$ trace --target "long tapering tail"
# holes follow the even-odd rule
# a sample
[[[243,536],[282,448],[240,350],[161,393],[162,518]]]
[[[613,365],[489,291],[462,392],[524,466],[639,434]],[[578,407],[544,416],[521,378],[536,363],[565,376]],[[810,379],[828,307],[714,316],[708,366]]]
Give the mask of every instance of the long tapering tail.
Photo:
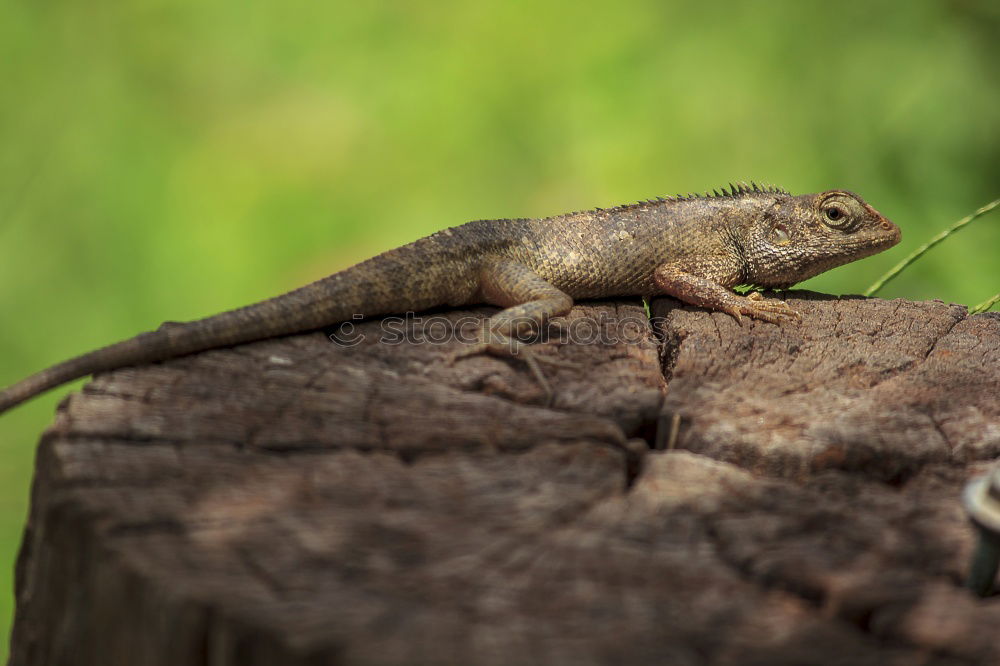
[[[203,319],[184,323],[173,323],[59,363],[26,378],[0,392],[0,413],[50,389],[70,381],[96,373],[127,366],[160,361],[209,349],[315,329],[351,316],[330,295],[338,295],[334,289],[336,275],[265,301]]]
[[[166,331],[156,331],[143,334],[62,362],[30,376],[0,392],[0,414],[33,397],[62,384],[91,374],[144,361],[162,360],[165,356],[159,356],[154,352],[167,348]]]
[[[424,309],[452,301],[452,285],[459,280],[461,260],[450,259],[438,260],[437,240],[434,236],[380,255],[348,269],[273,298],[196,321],[167,325],[54,365],[0,391],[0,413],[61,384],[102,371],[168,359],[210,349],[317,329],[350,319],[356,314],[370,316]],[[438,271],[434,279],[427,279],[428,270]],[[420,278],[407,281],[407,272]]]
[[[54,365],[0,391],[0,413],[50,389],[70,381],[96,373],[122,367],[164,360],[214,348],[320,328],[343,317],[343,313],[317,299],[322,288],[316,282],[293,292],[259,303],[192,322],[169,324],[154,331],[146,332]]]

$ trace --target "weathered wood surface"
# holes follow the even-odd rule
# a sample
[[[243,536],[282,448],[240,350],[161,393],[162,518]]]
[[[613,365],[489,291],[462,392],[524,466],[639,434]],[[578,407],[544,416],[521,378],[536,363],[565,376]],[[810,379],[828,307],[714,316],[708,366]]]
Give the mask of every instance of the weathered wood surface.
[[[637,303],[591,303],[575,307],[563,328],[576,339],[540,352],[579,367],[545,367],[557,391],[552,408],[521,363],[487,356],[447,362],[458,343],[380,343],[379,321],[359,325],[364,341],[344,348],[316,332],[103,375],[63,403],[39,450],[30,519],[17,572],[17,605],[11,664],[66,665],[575,664],[1000,664],[1000,597],[976,600],[959,587],[975,539],[958,501],[962,485],[1000,454],[1000,317],[934,302],[837,299],[795,291],[790,302],[805,315],[801,326],[745,322],[660,300],[653,304],[655,330]],[[439,315],[425,332],[439,336],[469,313]]]

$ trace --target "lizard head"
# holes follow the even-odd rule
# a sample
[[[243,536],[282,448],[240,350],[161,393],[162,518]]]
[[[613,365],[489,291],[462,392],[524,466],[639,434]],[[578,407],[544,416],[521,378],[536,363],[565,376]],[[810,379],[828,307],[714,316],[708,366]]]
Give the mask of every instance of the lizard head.
[[[896,245],[901,239],[901,229],[853,193],[842,189],[797,196],[781,196],[755,220],[743,249],[746,257],[748,283],[765,287],[785,288],[835,267],[875,254]]]

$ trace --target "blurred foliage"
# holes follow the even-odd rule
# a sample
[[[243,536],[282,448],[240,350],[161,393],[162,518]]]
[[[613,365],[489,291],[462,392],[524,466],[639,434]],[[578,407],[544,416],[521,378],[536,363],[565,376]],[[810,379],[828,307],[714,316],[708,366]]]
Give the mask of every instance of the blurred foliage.
[[[195,318],[273,295],[429,232],[474,218],[538,216],[674,193],[710,189],[738,178],[772,182],[797,192],[843,187],[857,191],[904,229],[904,243],[890,252],[816,278],[806,286],[835,293],[855,293],[934,233],[998,195],[1000,188],[1000,10],[993,0],[708,3],[643,0],[587,5],[540,1],[318,3],[217,0],[133,0],[119,3],[13,0],[0,6],[0,315],[1,385],[63,359],[163,322]],[[997,291],[1000,222],[988,218],[942,245],[885,289],[881,296],[976,303]],[[34,444],[64,389],[1,417],[0,623],[10,619],[12,567],[26,510]]]

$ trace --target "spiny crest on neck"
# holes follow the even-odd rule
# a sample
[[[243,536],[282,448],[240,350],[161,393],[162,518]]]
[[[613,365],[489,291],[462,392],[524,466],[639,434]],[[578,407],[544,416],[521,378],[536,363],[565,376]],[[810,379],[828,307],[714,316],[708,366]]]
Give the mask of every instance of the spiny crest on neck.
[[[660,196],[650,199],[622,205],[607,209],[600,207],[586,211],[577,211],[568,215],[574,215],[586,212],[599,212],[621,210],[626,210],[664,203],[704,199],[727,198],[733,198],[750,195],[761,194],[777,194],[787,196],[791,196],[787,190],[773,185],[763,184],[758,184],[752,181],[748,183],[740,181],[736,183],[729,183],[729,190],[725,186],[702,194],[690,193],[664,197]]]
[[[671,198],[675,200],[682,200],[704,198],[734,197],[752,194],[772,194],[791,195],[788,191],[782,188],[772,185],[759,185],[752,181],[749,183],[744,182],[730,183],[728,191],[724,186],[718,190],[713,190],[700,195],[690,193],[683,195],[679,194]]]

